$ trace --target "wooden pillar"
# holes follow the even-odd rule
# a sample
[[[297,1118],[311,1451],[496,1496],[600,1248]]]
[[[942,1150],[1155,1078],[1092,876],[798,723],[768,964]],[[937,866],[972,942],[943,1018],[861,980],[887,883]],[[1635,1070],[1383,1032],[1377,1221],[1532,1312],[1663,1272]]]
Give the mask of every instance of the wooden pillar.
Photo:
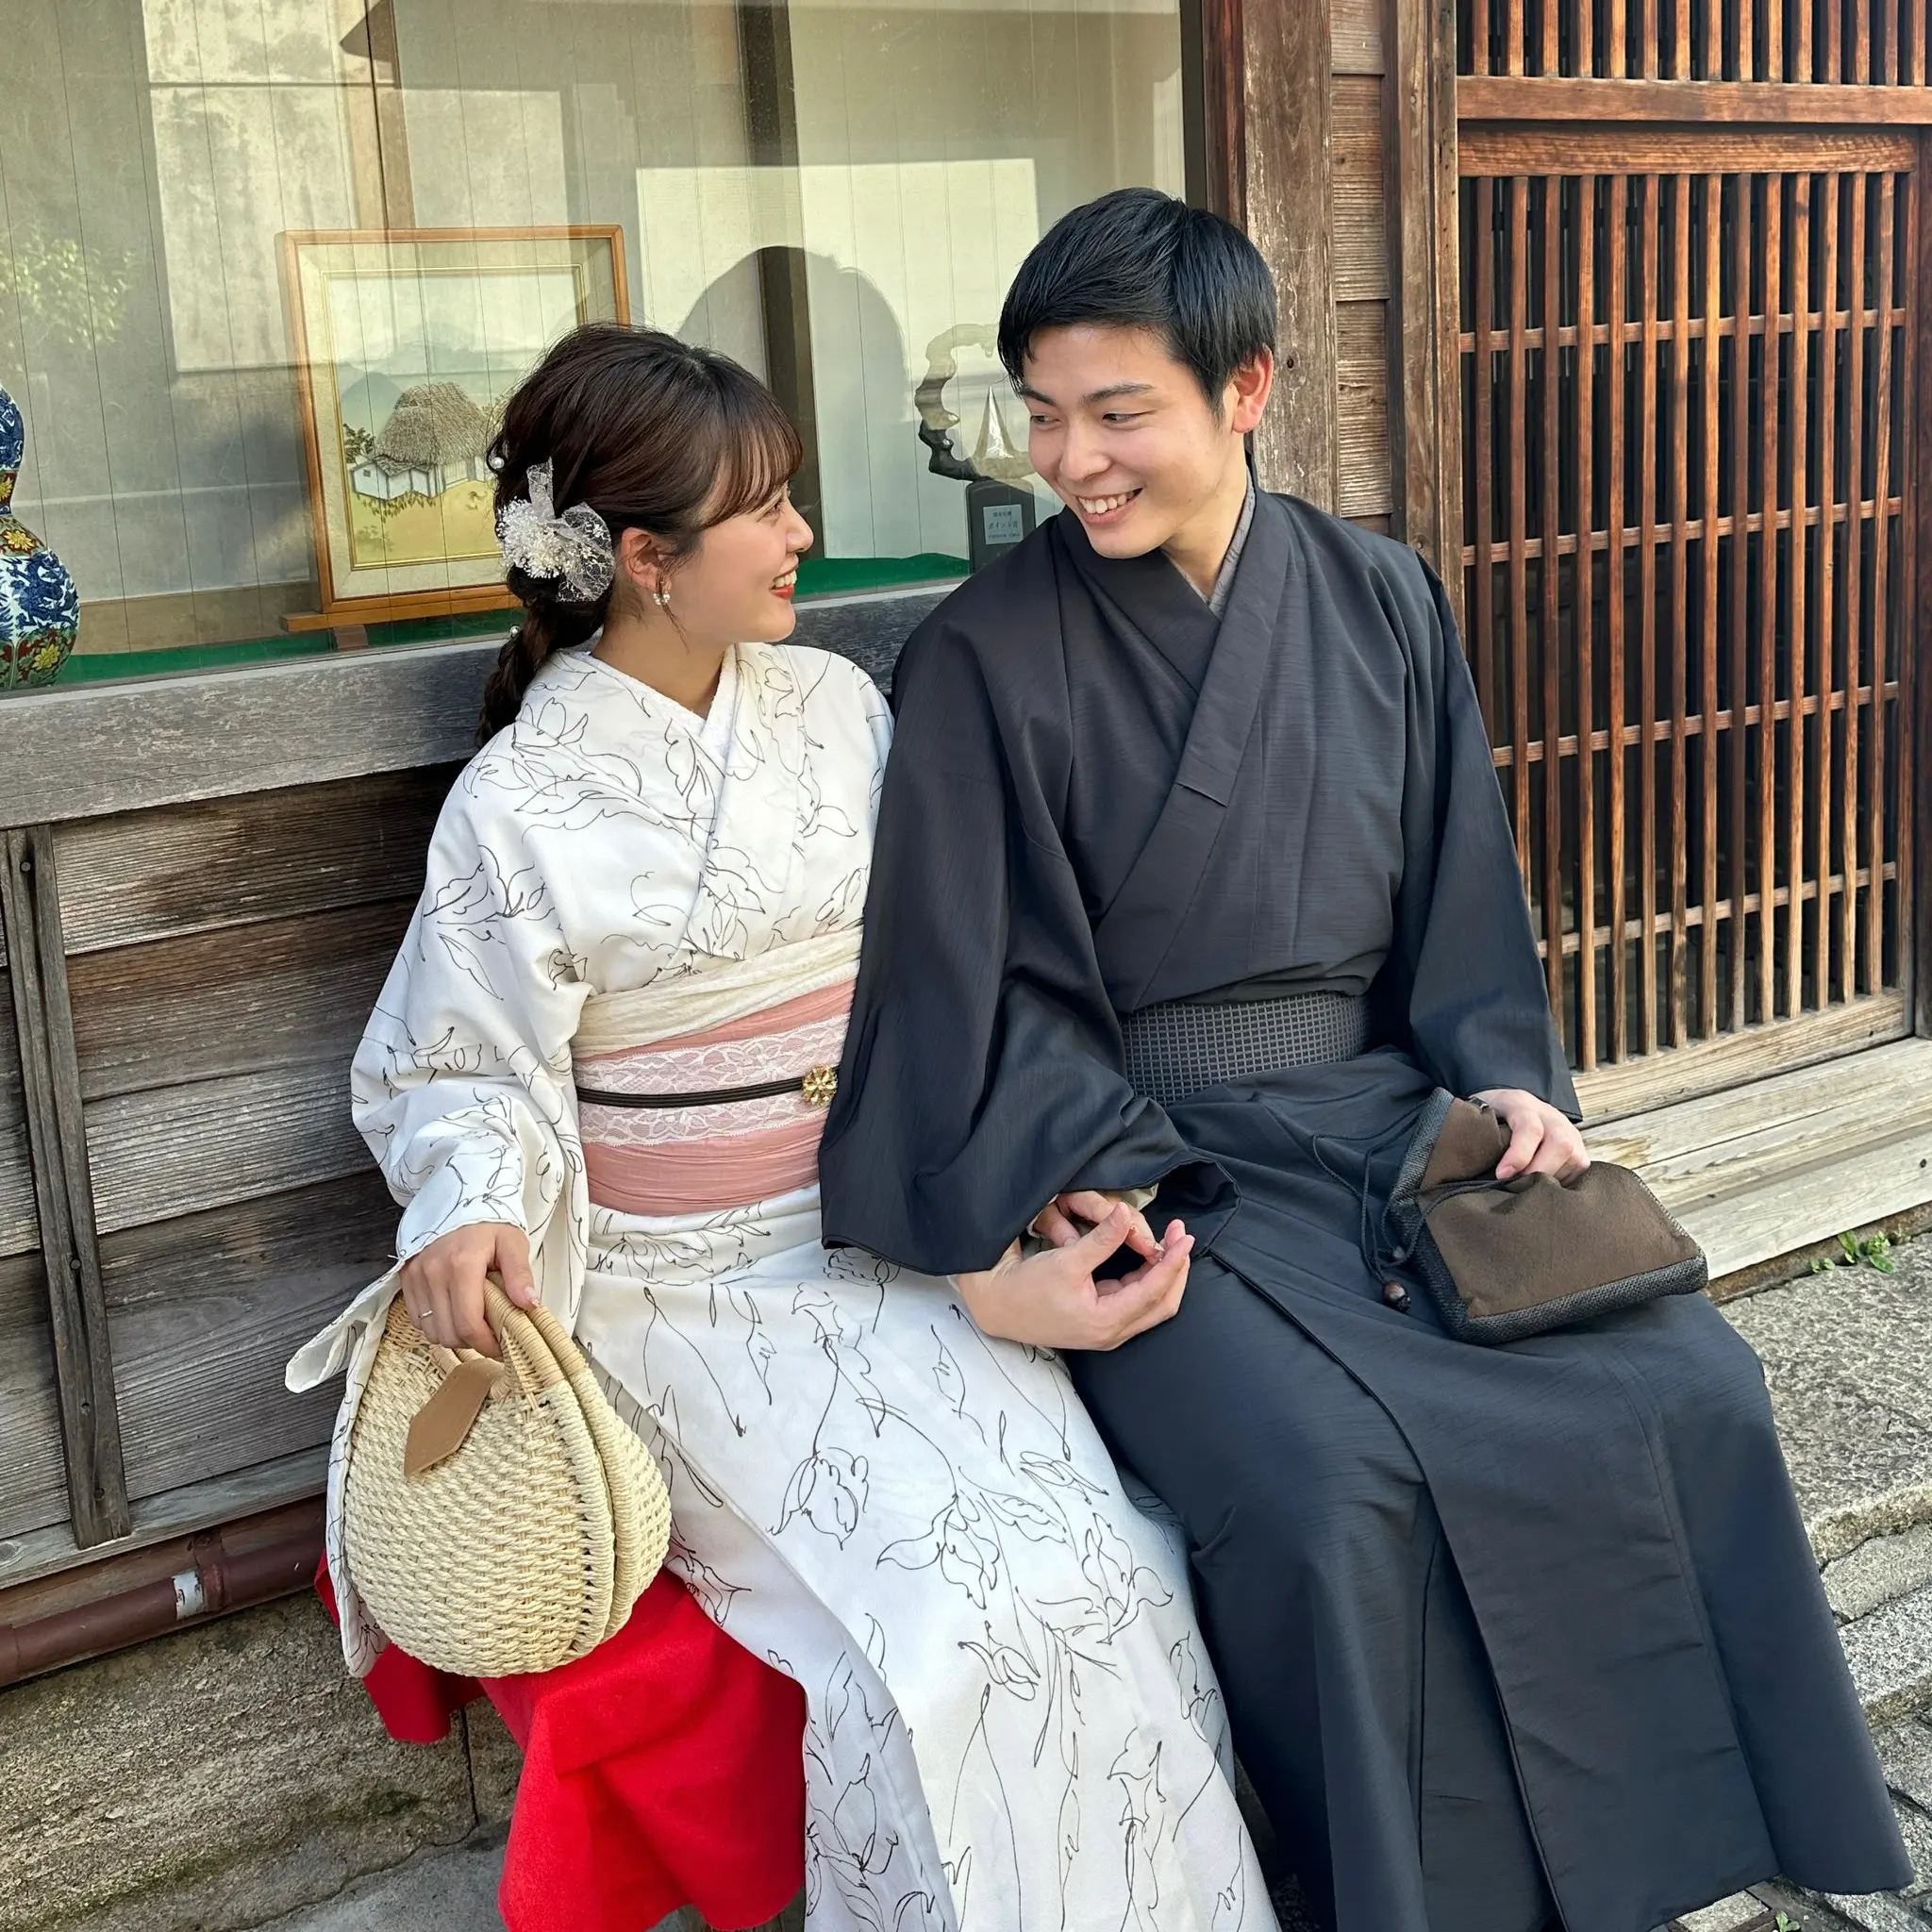
[[[1245,112],[1243,95],[1243,0],[1180,0],[1183,87],[1190,106],[1186,163],[1187,199],[1245,225]]]
[[[338,39],[341,53],[367,67],[359,75],[352,64],[344,70],[349,78],[341,96],[358,225],[369,229],[408,228],[415,225],[393,0],[375,0],[365,8],[357,3],[339,9],[339,19],[354,15],[354,24]]]
[[[1906,472],[1901,481],[1915,525],[1907,539],[1913,570],[1902,587],[1906,591],[1900,627],[1901,735],[1912,740],[1900,760],[1903,780],[1898,881],[1901,899],[1910,891],[1913,918],[1902,936],[1911,954],[1905,978],[1915,1033],[1932,1037],[1932,785],[1927,784],[1927,766],[1932,758],[1932,128],[1921,132],[1912,192],[1914,230],[1906,261],[1914,265],[1907,291],[1905,384],[1906,461],[1917,463],[1917,476]]]
[[[1456,123],[1456,0],[1385,0],[1391,78],[1388,137],[1391,245],[1391,434],[1395,506],[1394,531],[1420,550],[1441,577],[1459,616],[1463,587],[1459,392],[1457,127]]]
[[[0,922],[10,976],[50,1319],[74,1540],[84,1548],[125,1535],[131,1526],[65,958],[51,829],[43,824],[8,829],[0,839]]]
[[[1272,405],[1256,438],[1257,468],[1265,486],[1297,494],[1325,509],[1336,507],[1336,328],[1330,235],[1332,190],[1331,143],[1332,36],[1330,0],[1243,0],[1241,21],[1243,136],[1239,151],[1244,180],[1245,226],[1274,274],[1278,307],[1278,373]]]
[[[769,385],[799,430],[805,455],[791,484],[794,503],[812,529],[815,547],[823,558],[824,540],[822,474],[817,433],[807,258],[803,247],[787,244],[759,247],[756,259]],[[790,12],[787,0],[738,0],[737,22],[743,65],[748,158],[758,168],[796,170],[799,155]]]

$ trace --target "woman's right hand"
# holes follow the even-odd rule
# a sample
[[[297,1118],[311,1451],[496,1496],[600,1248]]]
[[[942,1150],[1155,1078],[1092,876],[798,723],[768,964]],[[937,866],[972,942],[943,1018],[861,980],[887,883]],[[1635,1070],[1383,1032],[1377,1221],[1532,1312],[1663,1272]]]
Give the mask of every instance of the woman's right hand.
[[[464,1225],[438,1238],[403,1264],[397,1281],[408,1313],[428,1342],[452,1349],[467,1347],[495,1358],[500,1352],[485,1311],[484,1285],[487,1274],[497,1274],[509,1299],[522,1307],[533,1307],[537,1300],[526,1234],[513,1224],[485,1222]]]
[[[1135,1215],[1123,1204],[1114,1204],[1105,1218],[1076,1239],[1023,1258],[1017,1241],[991,1270],[956,1275],[959,1291],[976,1324],[987,1335],[1041,1347],[1108,1351],[1176,1313],[1186,1285],[1193,1241],[1179,1220],[1170,1223],[1162,1242],[1142,1267],[1116,1280],[1095,1282],[1092,1272],[1127,1241]]]

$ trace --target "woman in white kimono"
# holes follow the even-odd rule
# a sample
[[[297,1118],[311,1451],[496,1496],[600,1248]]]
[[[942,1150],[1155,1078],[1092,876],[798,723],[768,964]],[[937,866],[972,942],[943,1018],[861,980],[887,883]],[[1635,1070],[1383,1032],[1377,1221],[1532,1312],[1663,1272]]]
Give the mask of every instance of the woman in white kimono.
[[[452,790],[430,847],[425,894],[353,1067],[354,1112],[403,1208],[397,1267],[291,1364],[293,1385],[349,1368],[331,1484],[329,1557],[351,1668],[365,1673],[381,1644],[345,1569],[338,1526],[341,1452],[389,1298],[401,1291],[432,1341],[489,1346],[479,1291],[487,1270],[571,1323],[619,1406],[660,1455],[675,1507],[673,1567],[724,1628],[807,1692],[808,1924],[816,1932],[1270,1932],[1274,1920],[1231,1791],[1224,1721],[1176,1545],[1131,1506],[1057,1357],[976,1324],[1025,1335],[1028,1305],[1060,1308],[1062,1339],[1104,1343],[1172,1312],[1187,1270],[1178,1230],[1164,1255],[1124,1208],[1086,1241],[958,1285],[821,1247],[815,1148],[850,1000],[889,713],[862,672],[837,657],[786,644],[797,558],[811,539],[785,491],[800,448],[777,404],[736,364],[650,332],[595,326],[565,339],[510,401],[492,453],[509,582],[527,610],[486,697],[487,742]],[[1095,1291],[1090,1271],[1125,1238],[1148,1258],[1124,1282]]]

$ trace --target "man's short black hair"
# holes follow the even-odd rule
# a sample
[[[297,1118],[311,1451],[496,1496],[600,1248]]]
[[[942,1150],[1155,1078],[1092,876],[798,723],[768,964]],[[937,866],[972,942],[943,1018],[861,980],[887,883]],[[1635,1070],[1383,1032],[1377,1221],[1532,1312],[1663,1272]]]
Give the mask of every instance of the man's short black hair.
[[[1164,340],[1174,357],[1193,373],[1208,401],[1217,408],[1227,380],[1262,350],[1275,347],[1275,291],[1264,258],[1246,236],[1223,218],[1147,187],[1113,192],[1063,215],[1027,255],[1004,302],[997,344],[1002,362],[1017,384],[1033,340],[1043,330],[1082,325],[1150,329]]]

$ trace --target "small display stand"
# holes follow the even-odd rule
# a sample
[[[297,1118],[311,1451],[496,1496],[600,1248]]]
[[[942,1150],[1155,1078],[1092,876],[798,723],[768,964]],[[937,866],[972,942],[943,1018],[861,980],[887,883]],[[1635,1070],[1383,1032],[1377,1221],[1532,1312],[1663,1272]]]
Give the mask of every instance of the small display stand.
[[[969,485],[966,492],[970,567],[975,573],[1018,544],[1036,527],[1036,507],[1031,491],[982,476]]]

